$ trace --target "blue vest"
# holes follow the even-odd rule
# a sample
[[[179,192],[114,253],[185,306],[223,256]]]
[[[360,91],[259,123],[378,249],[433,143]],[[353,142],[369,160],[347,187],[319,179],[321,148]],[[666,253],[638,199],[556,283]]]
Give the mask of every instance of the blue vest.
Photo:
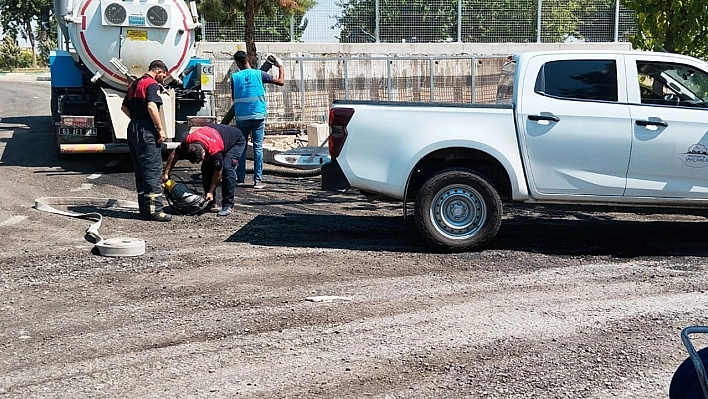
[[[232,83],[232,89],[234,101],[234,111],[236,121],[244,120],[265,119],[267,113],[265,96],[265,92],[260,69],[245,69],[231,75]]]

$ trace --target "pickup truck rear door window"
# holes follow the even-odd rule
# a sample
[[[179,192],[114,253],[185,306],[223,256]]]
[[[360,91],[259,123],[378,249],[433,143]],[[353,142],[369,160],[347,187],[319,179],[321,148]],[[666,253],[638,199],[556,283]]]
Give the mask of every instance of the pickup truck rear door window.
[[[562,60],[547,62],[540,70],[536,82],[535,92],[541,94],[558,98],[605,101],[618,101],[617,67],[615,60]]]
[[[637,197],[678,198],[693,200],[708,198],[708,108],[706,102],[708,98],[708,74],[704,65],[656,60],[649,61],[641,59],[641,55],[628,56],[627,73],[638,77],[628,88],[633,134],[633,140],[625,196]]]
[[[530,174],[529,185],[533,195],[539,198],[552,198],[562,201],[564,196],[573,196],[576,202],[581,195],[589,201],[599,196],[605,197],[612,196],[621,197],[624,192],[631,145],[631,128],[629,106],[626,101],[626,83],[624,59],[622,55],[569,53],[533,56],[523,67],[527,74],[525,80],[521,78],[517,120],[522,146],[526,150],[524,156]]]

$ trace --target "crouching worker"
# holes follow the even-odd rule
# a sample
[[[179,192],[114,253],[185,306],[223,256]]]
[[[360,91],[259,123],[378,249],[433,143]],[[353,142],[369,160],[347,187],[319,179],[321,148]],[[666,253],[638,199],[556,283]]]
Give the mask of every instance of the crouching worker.
[[[169,181],[169,174],[178,160],[186,158],[193,163],[201,163],[201,171],[206,201],[210,201],[209,210],[217,210],[214,198],[216,187],[221,181],[222,195],[221,208],[218,212],[218,216],[228,216],[233,212],[236,177],[235,169],[246,146],[246,139],[239,129],[232,126],[220,124],[209,124],[189,134],[185,139],[168,157],[163,174],[163,183]]]

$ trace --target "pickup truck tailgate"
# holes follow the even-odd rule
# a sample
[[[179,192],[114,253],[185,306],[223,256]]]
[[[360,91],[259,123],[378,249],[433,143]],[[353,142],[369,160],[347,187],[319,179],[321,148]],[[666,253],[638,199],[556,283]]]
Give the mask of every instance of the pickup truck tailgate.
[[[472,148],[487,152],[498,158],[506,159],[511,154],[518,159],[519,154],[512,105],[476,105],[378,102],[335,102],[334,107],[354,108],[355,112],[346,127],[348,133],[340,154],[333,162],[338,166],[351,187],[399,199],[403,198],[407,181],[419,160],[434,151],[457,147]],[[330,172],[339,173],[323,168],[323,188]],[[517,163],[513,167],[521,166]]]

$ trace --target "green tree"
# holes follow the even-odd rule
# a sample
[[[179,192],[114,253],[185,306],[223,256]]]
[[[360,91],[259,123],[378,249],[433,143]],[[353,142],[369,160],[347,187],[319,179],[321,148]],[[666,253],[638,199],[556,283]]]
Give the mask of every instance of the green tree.
[[[290,21],[291,15],[297,22],[295,28],[295,40],[301,36],[307,25],[307,21],[304,17],[305,12],[317,3],[313,0],[302,0],[298,1],[288,0],[202,0],[199,9],[200,13],[206,20],[219,22],[222,26],[229,26],[229,29],[243,29],[246,47],[251,63],[255,65],[257,51],[255,43],[257,38],[263,38],[269,41],[282,41],[286,38],[290,38]],[[279,25],[269,26],[263,25],[256,27],[256,16],[262,16],[274,20],[280,21]]]
[[[26,55],[24,54],[19,46],[15,37],[11,35],[6,35],[0,43],[0,70],[12,70],[16,68],[29,66]]]
[[[36,49],[37,39],[32,28],[32,23],[37,21],[41,13],[43,7],[52,7],[53,0],[0,0],[0,24],[5,32],[15,37],[19,36],[28,41],[31,47],[32,61],[32,67],[37,67]]]
[[[337,21],[334,26],[336,28],[341,28],[339,39],[340,42],[374,42],[376,39],[374,35],[376,27],[375,14],[375,0],[349,0],[335,3],[342,8],[342,13],[337,17]]]
[[[462,23],[462,41],[467,42],[487,43],[502,42],[512,42],[523,43],[536,41],[537,31],[537,0],[508,0],[491,2],[484,0],[471,0],[464,3]]]
[[[677,53],[702,58],[708,58],[708,51],[706,47],[708,43],[708,14],[705,0],[682,0],[676,1],[650,0],[623,0],[623,4],[628,8],[634,11],[636,16],[637,34],[630,39],[635,48],[650,50],[662,50],[673,53]]]
[[[399,42],[414,39],[421,42],[457,41],[458,0],[379,0],[379,39],[383,42]],[[461,0],[461,29],[462,41],[483,43],[500,42],[535,42],[537,37],[537,24],[538,0]],[[588,28],[613,12],[614,0],[543,0],[541,37],[543,42],[560,42],[571,36],[580,39],[599,40]],[[375,0],[344,0],[337,3],[343,10],[334,27],[341,28],[339,42],[361,42],[372,41],[375,33]]]
[[[38,47],[39,53],[37,57],[37,63],[42,67],[49,67],[49,57],[51,51],[57,49],[57,41],[55,36],[47,35],[39,39]]]

